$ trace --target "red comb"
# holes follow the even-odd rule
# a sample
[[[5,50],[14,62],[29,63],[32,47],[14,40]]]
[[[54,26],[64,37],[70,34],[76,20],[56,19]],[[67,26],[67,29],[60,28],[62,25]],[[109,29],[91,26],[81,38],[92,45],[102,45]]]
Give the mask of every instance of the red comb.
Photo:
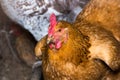
[[[50,26],[53,27],[57,24],[55,23],[57,23],[55,14],[53,14],[55,13],[51,14],[50,19]]]
[[[48,31],[48,35],[52,35],[54,33],[54,29],[57,23],[55,14],[53,14],[55,13],[51,14],[50,19],[50,26]]]

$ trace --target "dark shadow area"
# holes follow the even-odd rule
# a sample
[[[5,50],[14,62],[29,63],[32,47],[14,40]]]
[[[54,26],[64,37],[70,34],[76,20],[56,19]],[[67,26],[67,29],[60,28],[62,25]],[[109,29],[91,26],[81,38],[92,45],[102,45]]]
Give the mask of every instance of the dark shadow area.
[[[1,10],[0,15],[0,80],[30,80],[32,73],[32,64],[35,60],[34,57],[35,59],[33,52],[32,52],[31,51],[35,51],[33,49],[36,43],[36,42],[33,38],[31,34],[27,32],[18,25],[11,21],[3,12],[0,6],[0,12]],[[30,41],[31,42],[32,42],[33,47],[25,48],[30,45],[26,43],[24,46],[24,47],[19,45],[21,44],[25,44],[21,42],[25,42],[27,40],[30,44],[31,45]],[[21,40],[25,37],[27,37],[23,40]],[[24,52],[22,49],[25,49],[25,50]],[[29,51],[30,48],[32,50],[30,51]],[[26,48],[28,50],[26,51]],[[32,59],[29,58],[33,57],[32,58]],[[24,37],[20,37],[23,36],[24,36]],[[27,52],[28,52],[27,54],[26,52]],[[29,52],[30,52],[32,53],[29,53]],[[26,45],[28,46],[25,46]]]

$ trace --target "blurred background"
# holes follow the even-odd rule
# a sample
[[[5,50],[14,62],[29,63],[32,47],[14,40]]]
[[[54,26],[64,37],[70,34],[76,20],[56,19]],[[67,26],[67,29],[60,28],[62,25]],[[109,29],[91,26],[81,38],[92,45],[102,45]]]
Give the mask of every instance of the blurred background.
[[[32,67],[31,69],[32,64],[35,59],[33,58],[35,58],[33,53],[33,47],[32,45],[32,49],[31,51],[30,49],[31,49],[31,47],[30,47],[24,51],[22,48],[25,45],[22,43],[27,41],[25,40],[28,40],[27,42],[31,42],[33,43],[31,44],[35,45],[35,41],[31,34],[30,34],[19,26],[19,25],[11,21],[4,13],[1,8],[1,5],[0,7],[0,12],[1,10],[0,15],[0,80],[17,80],[15,79],[20,80],[30,80],[32,73]],[[25,53],[29,51],[30,50],[30,51],[30,53],[30,54]],[[24,36],[25,37],[27,38],[24,38],[24,40],[22,40]],[[21,46],[22,44],[23,46]],[[17,50],[18,48],[18,52]],[[22,49],[22,51],[20,50]],[[27,61],[29,62],[26,62]]]

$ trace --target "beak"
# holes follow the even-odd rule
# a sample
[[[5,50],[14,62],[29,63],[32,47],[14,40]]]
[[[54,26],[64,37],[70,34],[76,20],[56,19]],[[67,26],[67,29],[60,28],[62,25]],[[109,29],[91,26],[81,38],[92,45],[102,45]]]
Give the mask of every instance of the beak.
[[[47,44],[48,44],[53,41],[53,38],[52,37],[48,37],[47,40]]]

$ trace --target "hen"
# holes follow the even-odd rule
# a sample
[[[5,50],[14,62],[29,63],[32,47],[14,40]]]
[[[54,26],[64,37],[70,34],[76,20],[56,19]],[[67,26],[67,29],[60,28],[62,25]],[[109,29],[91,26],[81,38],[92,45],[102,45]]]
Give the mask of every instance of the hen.
[[[90,35],[86,34],[90,37],[90,41],[88,37],[84,35],[76,28],[77,24],[71,24],[67,22],[63,21],[57,22],[56,23],[55,18],[52,18],[48,33],[49,34],[38,43],[35,49],[36,53],[37,56],[41,55],[39,54],[40,50],[43,52],[42,56],[42,60],[43,72],[45,80],[65,80],[63,79],[69,80],[67,79],[74,80],[101,80],[105,74],[104,73],[106,72],[107,68],[101,61],[104,61],[110,68],[114,70],[118,68],[119,66],[119,57],[116,57],[120,54],[118,54],[119,50],[119,46],[117,40],[107,31],[103,29],[103,28],[96,24],[96,25],[88,25],[87,23],[83,25],[83,24],[80,25],[82,30],[84,30],[84,28],[90,29],[89,34],[93,34],[89,36]],[[95,31],[99,31],[97,30],[102,30],[102,32],[96,32],[95,35],[99,35],[99,37],[95,38],[95,36],[93,35]],[[91,41],[94,39],[95,43]],[[109,46],[113,46],[114,48],[109,47]],[[106,49],[103,47],[106,46]],[[86,33],[88,32],[86,29]],[[51,18],[53,16],[52,14]],[[91,49],[95,48],[94,49],[94,50]],[[90,45],[91,43],[91,47]],[[107,58],[106,56],[107,54]]]
[[[93,18],[88,16],[93,14],[92,13],[92,12],[94,9],[95,8],[98,10],[100,5],[104,6],[105,4],[108,0],[106,0],[99,2],[99,0],[91,0],[91,1],[83,11],[83,12],[79,14],[75,22],[76,23],[71,24],[67,22],[64,21],[56,22],[54,17],[51,22],[48,33],[48,35],[40,41],[37,45],[35,49],[36,53],[36,56],[40,56],[42,51],[43,67],[43,72],[45,80],[71,80],[100,80],[105,76],[106,72],[110,70],[115,71],[120,68],[120,51],[119,49],[120,45],[118,41],[116,39],[116,34],[114,34],[114,30],[112,35],[111,31],[112,32],[108,26],[108,25],[103,24],[105,23],[104,21],[102,22],[97,21],[97,19],[90,20],[88,20]],[[118,8],[114,10],[120,11],[118,4],[120,1],[116,0],[111,1],[111,0],[108,1],[110,2],[106,3],[107,7],[112,6],[111,3],[115,4],[116,8]],[[113,17],[108,17],[112,19],[113,18],[113,22],[114,24],[114,16],[118,22],[120,21],[118,17],[117,19],[117,15],[112,14]],[[98,8],[93,6],[98,2],[99,3]],[[85,35],[89,36],[88,37],[87,40]],[[103,18],[107,19],[106,17]],[[116,23],[117,24],[119,25],[119,23]],[[105,64],[101,63],[104,62]],[[92,11],[92,7],[93,7],[93,9]],[[89,11],[90,9],[91,13]],[[88,45],[91,44],[91,46]],[[110,68],[109,69],[109,70],[106,69]],[[70,32],[73,31],[72,33]],[[77,44],[77,48],[76,46]]]
[[[72,27],[73,25],[63,21],[57,23],[53,21],[55,21],[55,19],[54,15],[50,16],[53,17],[51,21],[51,25],[50,25],[48,34],[47,38],[44,38],[48,40],[47,45],[46,42],[47,41],[44,41],[46,45],[44,45],[42,48],[42,49],[46,49],[42,56],[42,58],[43,64],[42,62],[43,68],[43,72],[45,80],[62,80],[66,79],[66,80],[70,79],[74,80],[82,78],[82,80],[87,79],[88,76],[84,77],[84,79],[82,77],[83,75],[83,73],[81,74],[78,72],[82,72],[85,67],[89,67],[87,66],[90,65],[94,65],[90,68],[94,68],[98,66],[98,65],[101,66],[99,69],[104,69],[102,65],[100,64],[96,64],[95,66],[93,62],[95,61],[92,61],[88,62],[88,57],[89,52],[88,49],[90,46],[89,42],[89,38],[83,34],[73,27]],[[37,44],[39,45],[35,48],[38,49],[37,47],[39,47],[40,49],[40,43]],[[84,76],[86,74],[86,75],[90,73],[85,73],[84,72]],[[87,65],[84,66],[84,64],[86,64]],[[76,71],[71,71],[74,70]],[[94,77],[96,78],[95,75]],[[92,77],[91,80],[93,79]],[[88,65],[87,63],[89,63]],[[99,77],[100,79],[100,76]]]

